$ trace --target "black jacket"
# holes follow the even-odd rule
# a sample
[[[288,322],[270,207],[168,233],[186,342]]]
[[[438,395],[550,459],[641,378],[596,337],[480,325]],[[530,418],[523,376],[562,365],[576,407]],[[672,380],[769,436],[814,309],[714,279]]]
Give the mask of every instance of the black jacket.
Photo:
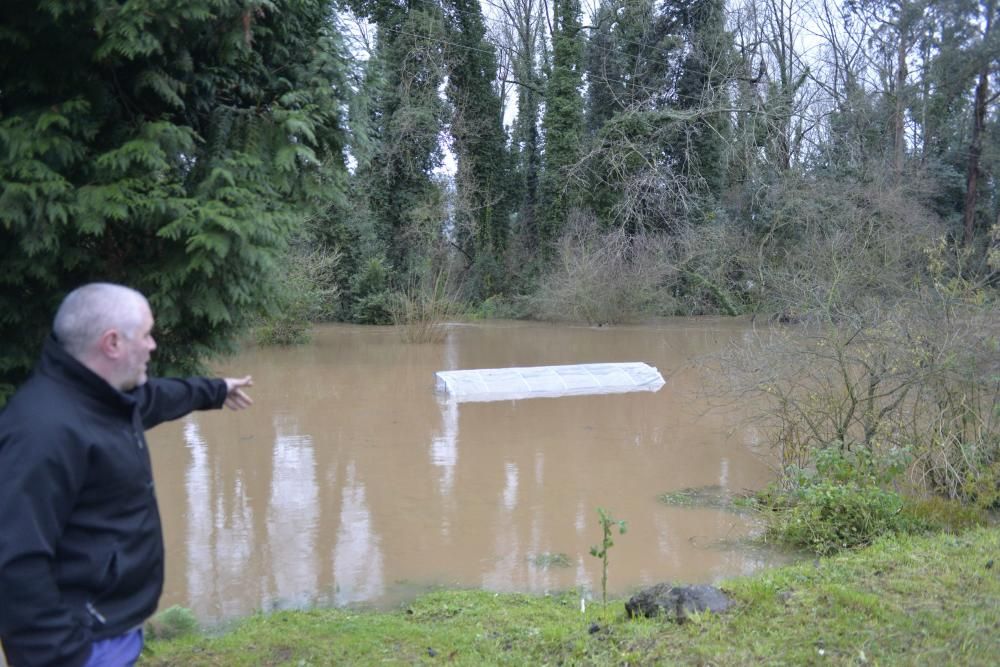
[[[223,379],[153,379],[129,392],[121,393],[66,353],[54,339],[48,339],[33,375],[17,392],[0,414],[0,639],[9,662],[16,667],[51,665],[74,667],[87,661],[92,641],[127,632],[153,614],[163,587],[164,561],[162,532],[144,430],[198,409],[221,408],[227,394]]]

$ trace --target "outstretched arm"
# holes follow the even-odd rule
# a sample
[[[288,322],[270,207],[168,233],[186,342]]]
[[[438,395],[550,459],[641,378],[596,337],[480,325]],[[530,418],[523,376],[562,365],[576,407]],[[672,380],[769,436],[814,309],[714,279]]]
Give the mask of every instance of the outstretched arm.
[[[253,385],[251,375],[243,378],[208,378],[194,377],[185,379],[173,378],[153,378],[136,389],[144,429],[149,429],[163,422],[183,417],[194,410],[218,409],[225,406],[233,410],[242,410],[252,405],[253,401],[242,389]]]

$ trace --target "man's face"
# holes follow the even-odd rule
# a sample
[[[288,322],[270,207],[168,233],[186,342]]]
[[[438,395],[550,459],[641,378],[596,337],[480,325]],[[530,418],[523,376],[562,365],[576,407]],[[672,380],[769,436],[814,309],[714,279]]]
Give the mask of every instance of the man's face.
[[[147,367],[152,351],[156,349],[156,344],[152,334],[154,320],[148,304],[143,303],[141,324],[135,331],[122,336],[122,343],[125,353],[121,360],[121,391],[128,391],[147,382]]]

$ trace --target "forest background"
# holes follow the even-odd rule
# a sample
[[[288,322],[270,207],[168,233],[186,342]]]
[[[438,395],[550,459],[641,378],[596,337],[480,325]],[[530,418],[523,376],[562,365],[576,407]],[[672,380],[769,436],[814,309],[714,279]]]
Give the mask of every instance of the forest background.
[[[986,509],[1000,507],[1000,330],[996,302],[1000,258],[1000,0],[600,0],[585,8],[573,0],[3,0],[0,20],[0,404],[29,373],[59,302],[69,289],[93,279],[130,284],[148,295],[157,317],[156,373],[188,372],[253,333],[264,344],[302,341],[316,320],[406,324],[425,339],[446,316],[529,317],[605,325],[670,315],[743,314],[778,324],[727,353],[718,368],[732,399],[750,397],[779,464],[777,507],[784,506],[782,533],[822,553],[901,527],[899,488]]]

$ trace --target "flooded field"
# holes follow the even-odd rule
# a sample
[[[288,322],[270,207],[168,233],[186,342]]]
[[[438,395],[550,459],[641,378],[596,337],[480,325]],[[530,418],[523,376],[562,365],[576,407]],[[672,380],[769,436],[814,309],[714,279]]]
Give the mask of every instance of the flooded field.
[[[730,320],[677,319],[646,326],[602,328],[511,322],[450,325],[444,344],[406,344],[392,327],[323,326],[316,330],[310,345],[288,348],[251,348],[216,369],[220,374],[253,374],[255,407],[242,413],[206,412],[155,429],[149,433],[167,544],[167,579],[161,609],[177,603],[191,608],[206,623],[265,609],[355,603],[387,608],[437,585],[535,593],[573,588],[600,596],[600,561],[588,553],[601,539],[598,506],[629,522],[627,534],[617,537],[610,556],[609,593],[621,594],[658,581],[708,582],[760,569],[774,558],[740,542],[754,528],[746,517],[712,506],[667,506],[657,497],[689,488],[714,487],[713,493],[729,494],[763,487],[771,473],[732,409],[710,408],[703,396],[705,374],[694,361],[745,334],[747,324]],[[657,367],[667,381],[660,391],[455,404],[433,391],[438,370],[638,361]]]

